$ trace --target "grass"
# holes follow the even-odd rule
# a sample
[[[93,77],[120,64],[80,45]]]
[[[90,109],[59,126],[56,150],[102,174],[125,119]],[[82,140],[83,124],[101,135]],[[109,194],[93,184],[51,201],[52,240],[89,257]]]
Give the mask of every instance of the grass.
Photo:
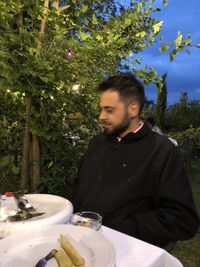
[[[200,267],[200,228],[199,231],[194,238],[191,239],[186,241],[177,242],[176,246],[171,253],[180,260],[184,267]],[[200,160],[196,160],[192,162],[190,173],[190,178],[193,194],[194,199],[198,213],[200,214]]]

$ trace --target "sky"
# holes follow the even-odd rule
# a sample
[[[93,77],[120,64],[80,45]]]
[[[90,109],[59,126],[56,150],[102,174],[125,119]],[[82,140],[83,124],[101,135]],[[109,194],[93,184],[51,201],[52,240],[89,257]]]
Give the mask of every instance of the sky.
[[[181,92],[187,92],[189,100],[194,100],[192,99],[200,100],[200,49],[195,47],[190,49],[191,54],[189,56],[185,51],[175,57],[175,61],[170,62],[168,53],[162,53],[158,51],[158,46],[153,47],[143,51],[140,56],[144,65],[155,68],[161,77],[166,72],[168,73],[167,77],[168,101],[168,105],[172,104],[179,101]],[[168,0],[168,6],[162,6],[162,11],[156,13],[156,17],[164,21],[161,34],[167,40],[175,40],[177,36],[177,32],[180,31],[186,39],[188,34],[191,34],[192,43],[195,44],[200,43],[200,0]],[[156,101],[157,94],[155,86],[151,85],[146,87],[146,95],[148,99]],[[161,0],[154,0],[158,4],[162,2]]]

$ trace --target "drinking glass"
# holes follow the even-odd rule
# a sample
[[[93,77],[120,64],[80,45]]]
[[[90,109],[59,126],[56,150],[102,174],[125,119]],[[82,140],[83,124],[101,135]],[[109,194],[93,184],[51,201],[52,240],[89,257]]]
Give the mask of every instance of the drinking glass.
[[[69,220],[69,224],[75,225],[88,227],[93,229],[97,231],[99,231],[101,229],[102,223],[102,216],[99,214],[95,212],[89,211],[83,211],[81,212],[75,213],[70,216]]]

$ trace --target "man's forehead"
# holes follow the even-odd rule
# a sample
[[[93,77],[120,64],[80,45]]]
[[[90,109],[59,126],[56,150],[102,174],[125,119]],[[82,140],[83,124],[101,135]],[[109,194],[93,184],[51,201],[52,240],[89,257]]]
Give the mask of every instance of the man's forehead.
[[[109,89],[109,90],[106,91],[101,93],[100,96],[100,102],[108,102],[112,103],[121,101],[119,93],[117,91]]]

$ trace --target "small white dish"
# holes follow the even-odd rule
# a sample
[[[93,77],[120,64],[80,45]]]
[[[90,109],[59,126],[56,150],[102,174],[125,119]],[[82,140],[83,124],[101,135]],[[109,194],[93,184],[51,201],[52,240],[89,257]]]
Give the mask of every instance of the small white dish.
[[[17,210],[17,206],[13,197],[3,197],[1,205],[1,212],[0,233],[1,238],[13,233],[17,233],[25,230],[30,231],[36,228],[41,226],[57,224],[66,223],[69,217],[73,212],[73,208],[72,203],[68,200],[62,197],[54,195],[46,194],[27,194],[26,197],[30,204],[37,210],[34,212],[44,212],[44,214],[40,216],[25,220],[22,221],[8,222],[3,221],[7,216],[16,214]]]

